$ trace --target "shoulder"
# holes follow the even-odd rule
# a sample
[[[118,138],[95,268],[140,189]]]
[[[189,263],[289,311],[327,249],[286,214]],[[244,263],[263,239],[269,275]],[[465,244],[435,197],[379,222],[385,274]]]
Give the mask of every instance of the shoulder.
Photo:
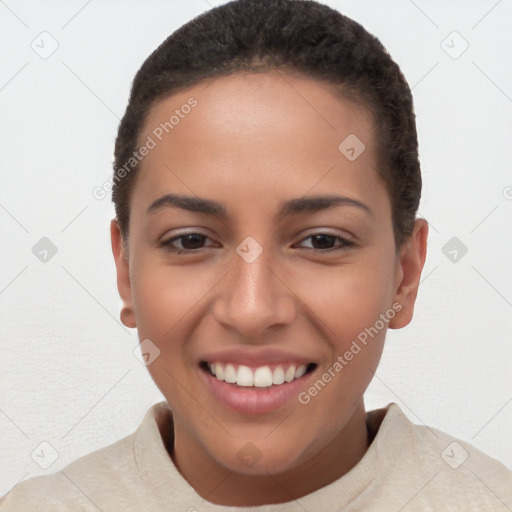
[[[98,510],[94,497],[100,490],[105,491],[109,489],[120,476],[120,470],[128,475],[132,472],[134,465],[132,458],[133,454],[131,447],[133,440],[133,434],[113,444],[95,451],[80,458],[53,474],[33,477],[18,484],[0,500],[0,512],[9,512],[30,510],[37,502],[37,510],[42,512],[81,511]]]
[[[387,407],[387,414],[381,426],[383,430],[380,441],[388,443],[388,448],[382,448],[394,465],[393,475],[404,480],[405,486],[410,488],[411,499],[437,510],[500,510],[500,507],[512,509],[512,471],[500,462],[485,454],[468,443],[441,431],[424,425],[418,425],[409,420],[396,403]]]
[[[144,503],[139,502],[144,496],[146,488],[146,479],[142,478],[137,457],[141,451],[162,450],[154,415],[163,407],[157,404],[149,410],[136,431],[112,444],[81,457],[54,474],[32,477],[18,484],[0,499],[0,512],[19,512],[37,508],[37,512],[85,512],[103,510],[144,510]]]
[[[43,476],[33,477],[16,485],[13,489],[0,499],[0,512],[19,512],[32,509],[36,502],[38,505],[38,510],[42,512],[59,512],[79,510],[89,510],[81,506],[79,497],[66,480],[62,472]]]

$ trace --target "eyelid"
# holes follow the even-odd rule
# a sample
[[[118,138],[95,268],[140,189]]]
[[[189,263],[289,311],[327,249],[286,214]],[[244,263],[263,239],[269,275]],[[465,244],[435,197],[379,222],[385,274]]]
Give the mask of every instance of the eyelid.
[[[334,247],[329,249],[325,249],[307,248],[315,253],[325,253],[334,252],[338,250],[348,249],[355,246],[356,243],[353,237],[349,236],[342,235],[338,233],[333,232],[328,229],[319,229],[301,238],[301,240],[297,243],[301,243],[316,236],[325,236],[332,237],[333,239],[341,241],[338,245]]]
[[[304,248],[315,253],[326,254],[349,249],[357,245],[352,236],[347,236],[334,232],[330,229],[326,228],[315,228],[315,230],[304,236],[299,240],[298,245],[316,236],[327,236],[339,241],[338,245],[332,248],[326,249],[317,249],[313,247]],[[181,249],[173,245],[174,242],[178,241],[187,236],[192,235],[198,235],[203,237],[207,240],[213,241],[207,234],[197,230],[182,232],[175,234],[169,238],[163,238],[158,244],[160,248],[164,248],[170,252],[177,254],[196,254],[201,253],[210,248],[215,246],[210,245],[195,249]]]
[[[170,230],[165,233],[161,238],[162,241],[167,241],[179,238],[184,236],[191,235],[201,235],[206,237],[211,238],[209,233],[203,228],[196,227],[198,228],[190,227],[192,228],[183,228],[183,230],[177,229],[179,230]]]
[[[301,240],[314,236],[319,235],[326,235],[346,240],[355,242],[356,238],[353,235],[346,231],[335,231],[334,229],[330,228],[314,227],[316,228],[311,228],[303,232]]]
[[[183,238],[190,235],[199,235],[205,237],[205,239],[212,241],[212,238],[206,233],[196,229],[184,232],[179,232],[169,237],[165,236],[158,242],[158,246],[162,247],[175,252],[180,251],[184,253],[196,253],[205,249],[212,247],[212,245],[193,250],[180,249],[173,246],[172,243],[178,241]]]

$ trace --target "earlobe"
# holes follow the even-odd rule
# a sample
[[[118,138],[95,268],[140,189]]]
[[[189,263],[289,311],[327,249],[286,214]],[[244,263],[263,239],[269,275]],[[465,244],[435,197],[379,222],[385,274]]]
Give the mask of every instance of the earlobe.
[[[400,251],[400,255],[397,264],[394,302],[399,303],[401,308],[397,315],[389,322],[389,327],[395,329],[402,328],[409,324],[412,318],[420,280],[426,257],[428,230],[428,222],[424,219],[417,219],[412,233],[407,241],[405,241]]]
[[[113,219],[110,226],[112,250],[115,262],[117,274],[117,285],[120,296],[123,302],[123,306],[120,315],[121,322],[127,327],[132,328],[136,328],[136,322],[133,307],[131,282],[129,268],[129,261],[123,244],[123,240],[117,219]]]
[[[133,309],[129,307],[125,306],[122,307],[120,314],[120,318],[122,323],[126,326],[131,328],[135,328],[136,324]]]

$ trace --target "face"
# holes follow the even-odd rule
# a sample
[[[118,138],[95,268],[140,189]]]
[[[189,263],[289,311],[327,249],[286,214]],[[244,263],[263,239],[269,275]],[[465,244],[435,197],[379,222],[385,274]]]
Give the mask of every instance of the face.
[[[124,324],[137,328],[140,340],[150,339],[161,353],[147,368],[173,410],[175,429],[174,455],[184,466],[191,457],[208,467],[220,466],[232,472],[254,475],[291,472],[335,448],[348,449],[364,428],[363,396],[380,359],[387,327],[400,327],[409,322],[425,249],[414,240],[397,253],[394,242],[390,200],[384,184],[377,173],[376,142],[372,116],[362,108],[337,96],[327,84],[271,71],[264,74],[237,74],[193,87],[157,103],[150,113],[139,141],[156,143],[143,159],[132,196],[127,257],[122,251],[116,223],[111,224],[120,293],[125,303]],[[172,128],[162,129],[173,114]]]

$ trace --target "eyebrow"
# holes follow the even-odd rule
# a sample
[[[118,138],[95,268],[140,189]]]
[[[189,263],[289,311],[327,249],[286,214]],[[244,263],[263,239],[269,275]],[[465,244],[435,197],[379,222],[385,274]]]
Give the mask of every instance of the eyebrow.
[[[328,195],[320,195],[310,196],[288,200],[282,204],[281,208],[277,215],[278,219],[293,215],[304,213],[311,213],[339,206],[351,206],[359,208],[370,215],[374,215],[372,211],[366,204],[354,199],[337,195],[330,194]],[[198,197],[175,194],[166,194],[154,201],[149,207],[147,211],[148,214],[155,213],[166,207],[173,207],[185,210],[213,216],[224,219],[228,217],[226,208],[221,203],[208,199]]]

